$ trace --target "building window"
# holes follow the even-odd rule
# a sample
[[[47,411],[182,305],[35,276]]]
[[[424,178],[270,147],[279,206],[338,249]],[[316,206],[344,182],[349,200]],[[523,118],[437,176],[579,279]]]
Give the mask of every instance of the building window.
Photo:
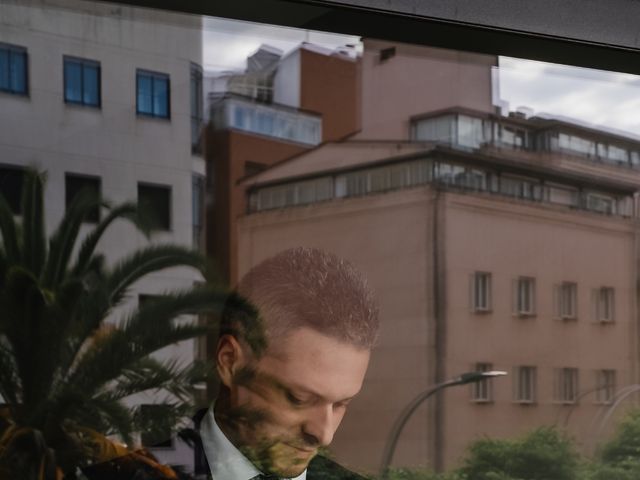
[[[202,152],[201,137],[201,132],[203,124],[203,76],[202,67],[192,63],[190,70],[190,104],[191,126],[191,137],[192,153],[199,154]]]
[[[614,313],[615,311],[615,303],[614,288],[610,287],[603,287],[592,290],[592,296],[593,312],[595,321],[605,323],[613,322],[615,317]]]
[[[22,47],[4,44],[0,44],[0,91],[7,92],[13,94],[24,95],[28,95],[28,83],[27,50]]]
[[[559,368],[554,370],[554,398],[556,402],[568,404],[576,403],[578,395],[578,368]]]
[[[101,195],[101,180],[99,177],[83,175],[67,174],[65,176],[65,205],[67,210],[77,196],[81,193],[88,195],[93,195],[94,197],[99,199]],[[100,219],[100,207],[96,206],[84,219],[86,222],[97,223]]]
[[[471,303],[472,311],[477,312],[487,312],[491,310],[491,274],[486,272],[476,272],[471,275]]]
[[[493,399],[493,384],[491,378],[486,378],[471,385],[471,389],[472,401],[481,403],[484,402],[491,402]],[[493,370],[493,367],[491,363],[476,363],[473,367],[474,372],[485,372]]]
[[[554,287],[554,293],[555,313],[557,318],[569,320],[577,318],[577,284],[573,282],[564,282]]]
[[[204,176],[198,175],[193,175],[192,180],[192,223],[193,229],[192,233],[193,247],[199,249],[204,249],[204,227],[203,229],[205,217],[204,215],[205,197],[205,180]]]
[[[536,301],[535,296],[535,279],[531,277],[519,277],[514,282],[513,290],[514,300],[514,313],[519,316],[530,316],[535,315],[535,305]]]
[[[88,106],[100,107],[101,101],[101,72],[100,63],[96,61],[64,56],[64,102]]]
[[[535,403],[536,399],[537,375],[536,367],[530,366],[519,366],[514,369],[514,401],[518,403],[528,404]]]
[[[596,370],[596,402],[599,403],[608,404],[612,403],[615,394],[616,382],[616,371],[611,369]]]
[[[8,166],[0,166],[0,193],[4,198],[14,215],[20,215],[22,211],[21,209],[22,193],[24,178],[24,169],[20,167]]]
[[[615,213],[615,199],[612,197],[604,194],[588,193],[585,198],[585,206],[587,210],[609,215]]]
[[[171,229],[171,187],[167,186],[138,183],[138,203],[144,214],[149,220],[149,224],[152,230],[163,230],[167,231]]]
[[[136,110],[139,115],[143,115],[161,118],[170,118],[170,83],[169,76],[165,74],[141,70],[137,70],[136,82],[137,98]]]
[[[158,449],[173,449],[174,445],[171,425],[166,424],[162,421],[171,417],[163,413],[167,410],[168,406],[161,404],[140,404],[138,411],[139,420],[144,429],[141,432],[141,442],[144,447]]]

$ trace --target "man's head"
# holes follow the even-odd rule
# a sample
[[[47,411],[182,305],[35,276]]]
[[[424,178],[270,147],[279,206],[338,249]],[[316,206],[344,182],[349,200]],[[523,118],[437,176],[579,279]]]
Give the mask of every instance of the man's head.
[[[257,354],[246,342],[247,332],[236,318],[239,313],[231,309],[225,312],[216,358],[222,387],[216,406],[216,415],[230,439],[263,471],[286,477],[296,476],[304,470],[319,448],[330,443],[350,401],[360,390],[369,360],[370,350],[376,340],[378,328],[377,310],[365,281],[350,263],[315,249],[299,248],[283,252],[253,268],[240,282],[237,291],[257,309],[267,343],[265,351]]]

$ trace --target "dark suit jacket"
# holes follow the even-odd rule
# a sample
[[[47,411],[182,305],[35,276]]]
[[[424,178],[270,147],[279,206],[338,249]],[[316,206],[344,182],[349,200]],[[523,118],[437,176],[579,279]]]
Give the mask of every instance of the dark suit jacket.
[[[365,480],[363,477],[348,470],[328,458],[321,456],[317,456],[312,459],[307,469],[307,480]],[[199,425],[207,410],[200,410],[194,418],[195,432],[193,439],[196,452],[196,457],[202,466],[206,469],[207,475],[207,479],[211,480],[210,469],[207,461],[199,434]]]
[[[168,480],[173,478],[141,460],[141,456],[132,454],[120,457],[84,468],[83,473],[90,480]],[[342,467],[326,457],[316,456],[310,463],[307,470],[307,480],[364,480],[364,478]],[[205,474],[207,479],[211,480],[210,470],[199,433],[199,425],[207,411],[206,409],[198,412],[194,418],[195,429],[190,429],[186,436],[193,445],[196,462],[196,473]],[[194,477],[180,474],[179,479],[189,480]]]

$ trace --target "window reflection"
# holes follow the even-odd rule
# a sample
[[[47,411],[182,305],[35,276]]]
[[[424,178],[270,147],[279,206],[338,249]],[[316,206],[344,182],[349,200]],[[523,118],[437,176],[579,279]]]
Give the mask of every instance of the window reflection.
[[[136,201],[145,209],[140,231],[118,223],[101,244],[87,277],[59,286],[99,284],[103,267],[114,270],[120,257],[148,244],[157,247],[169,243],[206,252],[218,283],[233,288],[253,266],[289,247],[318,246],[358,265],[379,297],[383,329],[360,394],[353,399],[329,449],[341,465],[374,476],[393,421],[412,398],[463,372],[508,371],[507,378],[482,379],[465,389],[450,388],[426,402],[408,425],[393,466],[455,471],[478,437],[517,438],[533,427],[553,424],[573,435],[585,455],[612,435],[613,417],[625,414],[636,400],[622,396],[635,389],[639,344],[635,318],[638,307],[636,235],[640,187],[640,124],[622,110],[616,117],[582,106],[584,79],[564,66],[538,65],[529,78],[513,70],[528,61],[372,39],[321,34],[164,12],[90,3],[62,9],[45,3],[22,7],[0,0],[2,24],[0,51],[0,190],[10,210],[1,220],[3,236],[10,219],[22,222],[26,168],[34,165],[49,176],[44,204],[48,235],[83,190],[91,190],[108,202]],[[190,408],[177,419],[165,414],[161,403],[175,399],[183,390],[141,391],[122,403],[161,432],[139,427],[130,441],[151,449],[161,462],[206,474],[208,466],[176,433],[197,409],[215,402],[215,380],[199,378],[189,389]],[[147,298],[203,282],[202,274],[170,270],[146,278],[121,297],[122,304],[105,314],[103,336]],[[216,337],[212,334],[166,345],[156,358],[189,363],[196,358],[215,361]],[[77,251],[89,231],[109,216],[109,203],[94,206],[74,228],[79,237]],[[637,78],[601,81],[604,85],[622,84],[623,104],[637,96]],[[47,284],[42,298],[54,303],[65,296]],[[58,251],[58,237],[46,237],[44,251]],[[150,321],[144,332],[155,335],[157,326]],[[148,376],[124,372],[141,382]],[[566,85],[560,89],[557,77],[564,75]],[[0,254],[12,249],[2,240]]]

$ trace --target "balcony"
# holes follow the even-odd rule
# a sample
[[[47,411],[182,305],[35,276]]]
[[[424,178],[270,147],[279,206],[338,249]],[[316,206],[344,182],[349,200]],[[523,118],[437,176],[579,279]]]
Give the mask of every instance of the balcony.
[[[252,99],[234,95],[227,94],[222,96],[210,95],[210,118],[215,129],[230,129],[310,146],[317,146],[322,141],[322,119],[320,115],[302,111],[278,104],[261,103]]]

